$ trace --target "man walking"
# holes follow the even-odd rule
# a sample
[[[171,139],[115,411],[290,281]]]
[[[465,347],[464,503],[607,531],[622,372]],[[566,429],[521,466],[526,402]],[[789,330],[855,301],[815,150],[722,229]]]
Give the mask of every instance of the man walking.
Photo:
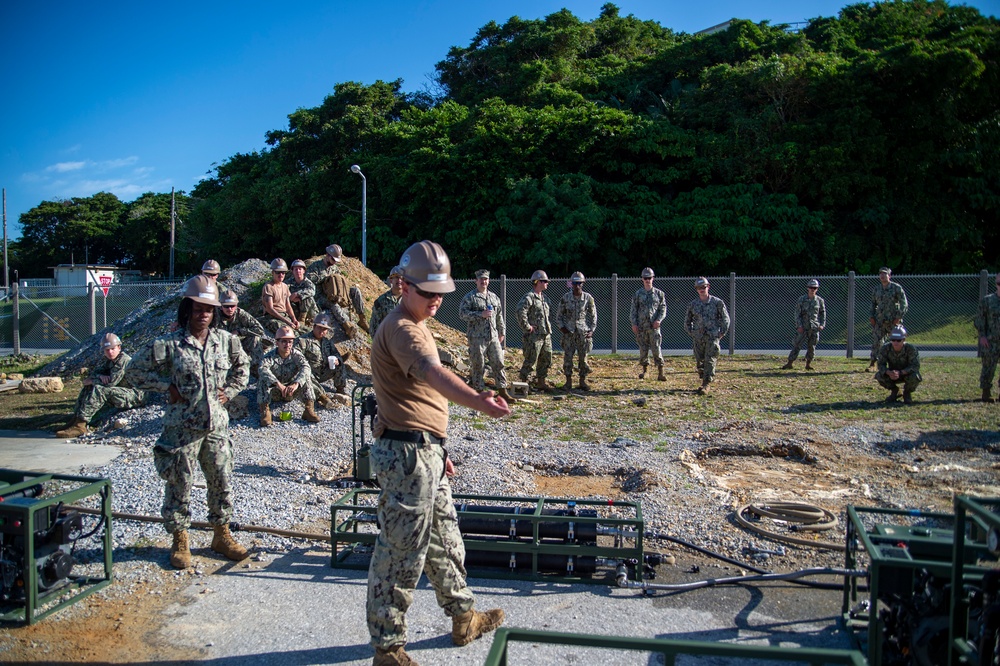
[[[563,367],[566,380],[564,387],[567,391],[572,389],[573,366],[574,356],[578,356],[579,388],[586,391],[591,388],[585,378],[592,372],[587,360],[593,348],[593,337],[597,323],[596,303],[592,295],[583,291],[586,280],[582,272],[577,271],[572,274],[570,280],[570,290],[562,298],[556,316],[556,325],[562,333],[561,345],[564,351]]]
[[[657,381],[665,381],[662,353],[660,347],[662,337],[660,327],[666,316],[667,306],[664,292],[653,286],[654,272],[652,268],[648,267],[641,272],[642,286],[633,297],[630,317],[633,331],[639,347],[640,357],[640,367],[639,378],[644,379],[648,366],[648,357],[651,351],[653,359],[658,369]]]
[[[703,395],[708,393],[710,384],[714,379],[717,361],[720,351],[720,340],[729,331],[730,319],[725,303],[720,299],[709,294],[710,283],[706,277],[699,277],[695,282],[695,287],[698,297],[689,304],[685,317],[684,328],[693,341],[693,351],[699,376],[703,381],[697,392]]]
[[[546,376],[551,364],[552,355],[550,309],[549,301],[544,293],[550,282],[544,270],[536,270],[531,276],[532,290],[524,295],[518,305],[518,321],[523,333],[523,362],[518,375],[522,382],[527,382],[531,371],[535,371],[534,389],[547,392],[551,390],[551,386],[546,382]]]
[[[870,323],[873,329],[873,339],[871,351],[870,363],[866,371],[870,372],[876,365],[878,353],[895,327],[900,325],[908,309],[908,304],[905,292],[899,284],[891,281],[892,270],[886,267],[881,267],[879,273],[879,284],[874,287],[872,294],[872,302],[870,314]]]
[[[505,337],[505,324],[499,297],[488,290],[490,275],[487,269],[476,270],[476,288],[465,296],[460,303],[459,315],[461,319],[467,322],[467,334],[469,346],[470,368],[470,386],[478,392],[484,390],[485,359],[488,359],[499,395],[508,402],[515,402],[506,390],[508,385],[504,362],[502,345]]]
[[[812,363],[821,332],[825,327],[826,321],[826,311],[824,299],[817,295],[819,284],[818,280],[812,279],[807,282],[806,289],[808,293],[799,297],[795,307],[796,335],[793,340],[792,347],[786,363],[781,369],[792,369],[800,350],[803,345],[807,346],[806,359],[806,370],[813,370]]]

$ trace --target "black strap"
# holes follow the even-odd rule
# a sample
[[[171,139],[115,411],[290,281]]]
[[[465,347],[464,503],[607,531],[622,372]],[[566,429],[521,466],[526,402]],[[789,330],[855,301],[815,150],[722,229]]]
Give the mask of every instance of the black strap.
[[[421,431],[402,431],[385,429],[380,437],[384,438],[399,441],[415,443],[425,443],[425,442],[443,445],[446,441],[445,438],[439,438],[429,433]]]

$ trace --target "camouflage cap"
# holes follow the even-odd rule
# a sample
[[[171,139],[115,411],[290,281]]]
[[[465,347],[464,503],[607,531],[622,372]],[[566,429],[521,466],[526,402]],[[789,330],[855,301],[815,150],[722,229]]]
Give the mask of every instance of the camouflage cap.
[[[475,272],[475,276],[478,280],[478,278],[490,278],[490,271],[486,269],[480,269]]]
[[[116,334],[112,333],[108,333],[103,336],[101,344],[101,349],[109,349],[115,347],[121,346],[121,340]]]
[[[705,276],[700,276],[695,280],[694,285],[697,288],[705,286],[711,286],[709,281]]]
[[[897,326],[893,328],[893,329],[889,337],[890,340],[896,341],[905,340],[907,336],[907,330],[902,326]]]
[[[814,279],[811,279],[807,282],[806,287],[809,288],[818,288],[819,284],[818,280]]]

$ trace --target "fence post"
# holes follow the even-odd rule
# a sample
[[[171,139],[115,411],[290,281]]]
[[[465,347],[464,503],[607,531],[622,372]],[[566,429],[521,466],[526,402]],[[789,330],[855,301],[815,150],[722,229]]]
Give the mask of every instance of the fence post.
[[[616,354],[618,350],[618,329],[617,325],[618,319],[618,277],[616,273],[612,273],[611,280],[612,315],[611,320],[612,324],[611,329],[611,353]]]
[[[855,302],[856,284],[854,271],[849,271],[848,276],[847,311],[847,328],[846,351],[846,358],[854,358],[855,316]]]
[[[19,282],[16,280],[11,284],[12,288],[12,342],[13,354],[18,355],[21,353],[20,343],[19,322]]]
[[[731,320],[729,331],[729,355],[734,355],[735,351],[736,306],[736,276],[735,272],[730,272],[730,279],[729,299],[731,306],[730,318]]]
[[[980,274],[980,281],[979,300],[982,300],[990,292],[989,285],[989,273],[987,269],[983,269]]]
[[[506,335],[508,321],[507,316],[507,279],[505,274],[501,274],[500,279],[501,285],[500,289],[501,311],[504,323],[504,327],[505,333],[503,342],[501,344],[502,349],[507,349],[507,333]]]
[[[92,335],[96,334],[96,298],[95,285],[91,283],[87,285],[88,291],[90,318],[90,334]]]

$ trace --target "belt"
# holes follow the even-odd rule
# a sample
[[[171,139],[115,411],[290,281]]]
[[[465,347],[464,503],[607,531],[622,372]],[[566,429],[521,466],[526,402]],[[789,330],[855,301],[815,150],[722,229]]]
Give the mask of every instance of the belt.
[[[402,431],[387,429],[382,432],[381,438],[414,443],[430,443],[444,445],[447,438],[439,438],[427,432],[421,431]]]

